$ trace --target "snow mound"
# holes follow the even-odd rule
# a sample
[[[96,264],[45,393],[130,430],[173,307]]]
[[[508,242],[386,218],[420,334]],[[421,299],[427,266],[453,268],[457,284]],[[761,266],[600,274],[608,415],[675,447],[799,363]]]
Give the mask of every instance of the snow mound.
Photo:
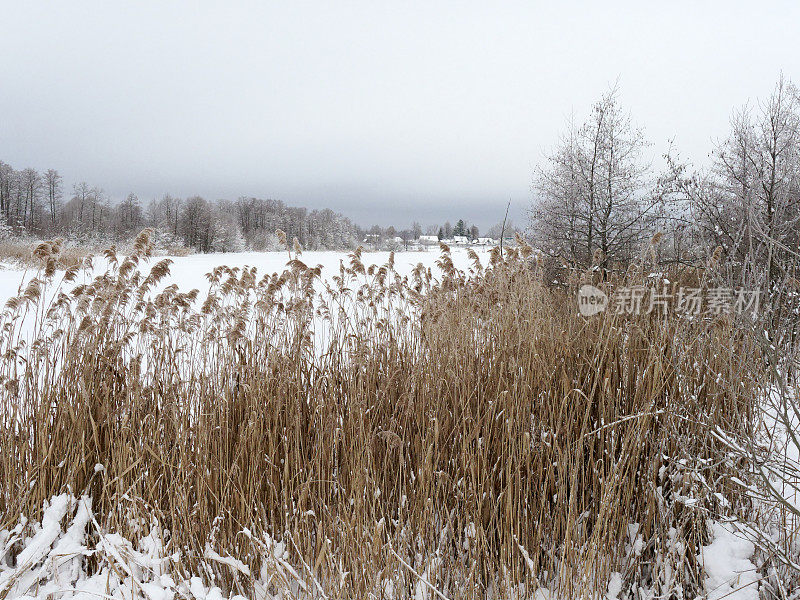
[[[758,582],[759,578],[755,565],[750,561],[755,549],[754,544],[740,535],[731,524],[712,522],[710,524],[712,535],[712,544],[703,547],[698,559],[702,565],[707,576],[703,583],[708,600],[758,600],[759,596]]]

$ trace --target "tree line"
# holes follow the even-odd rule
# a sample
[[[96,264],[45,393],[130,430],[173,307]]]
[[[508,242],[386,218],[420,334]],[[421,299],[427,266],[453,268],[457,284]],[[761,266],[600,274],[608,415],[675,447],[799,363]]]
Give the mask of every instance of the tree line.
[[[614,269],[624,270],[641,252],[655,233],[659,231],[658,261],[663,264],[701,265],[714,253],[721,255],[726,269],[741,281],[760,281],[770,290],[777,282],[796,275],[793,270],[800,248],[800,93],[793,83],[781,76],[769,96],[734,112],[728,134],[714,146],[709,166],[697,169],[682,161],[673,148],[665,156],[666,167],[656,173],[645,153],[650,144],[620,104],[616,87],[595,103],[585,121],[571,121],[547,159],[534,173],[529,233],[538,248],[571,268],[585,269],[594,266],[606,273]]]
[[[479,236],[479,228],[460,218],[454,227],[449,221],[442,225],[430,225],[425,228],[417,222],[406,228],[375,225],[364,229],[330,209],[314,210],[289,206],[278,200],[243,196],[233,201],[221,200],[209,201],[200,196],[181,198],[167,194],[144,205],[136,194],[131,193],[121,201],[114,202],[101,188],[82,182],[73,186],[70,194],[65,196],[62,176],[54,168],[41,173],[31,168],[17,170],[0,160],[0,237],[65,237],[79,244],[102,245],[111,241],[128,241],[146,226],[154,229],[154,241],[164,247],[182,246],[199,252],[262,251],[280,249],[281,245],[275,233],[280,228],[292,239],[296,237],[303,247],[310,250],[330,250],[352,249],[361,244],[380,249],[403,250],[425,233],[443,239],[464,236],[474,239]],[[488,231],[489,236],[499,237],[501,228],[499,223]],[[506,231],[514,230],[511,224]]]
[[[124,241],[133,238],[143,227],[152,227],[159,242],[167,246],[181,245],[202,252],[278,249],[279,243],[275,230],[281,229],[308,249],[338,249],[355,247],[362,231],[348,219],[330,209],[316,210],[289,206],[278,200],[241,197],[234,201],[222,200],[210,201],[198,196],[183,198],[166,195],[144,206],[136,194],[131,193],[119,202],[114,202],[102,189],[83,182],[74,185],[69,196],[65,198],[62,176],[54,168],[41,173],[31,168],[17,170],[0,160],[0,234],[5,236],[66,237],[79,243],[104,243],[110,240]]]

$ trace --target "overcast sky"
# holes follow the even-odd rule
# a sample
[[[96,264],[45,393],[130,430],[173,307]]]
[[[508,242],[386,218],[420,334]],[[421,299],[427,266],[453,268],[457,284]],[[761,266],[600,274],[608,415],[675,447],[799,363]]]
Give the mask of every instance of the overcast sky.
[[[800,2],[528,2],[476,1],[250,2],[84,1],[47,2],[0,0],[0,159],[18,168],[59,169],[68,187],[82,179],[118,198],[133,190],[145,201],[164,194],[233,198],[242,195],[278,198],[290,204],[337,209],[361,224],[405,225],[416,219],[426,224],[462,217],[484,226],[499,221],[509,198],[518,221],[530,199],[531,170],[553,145],[571,112],[582,118],[596,99],[618,79],[622,102],[645,131],[657,156],[673,137],[683,156],[702,163],[716,139],[724,135],[732,109],[769,93],[781,69],[788,78],[800,79]]]

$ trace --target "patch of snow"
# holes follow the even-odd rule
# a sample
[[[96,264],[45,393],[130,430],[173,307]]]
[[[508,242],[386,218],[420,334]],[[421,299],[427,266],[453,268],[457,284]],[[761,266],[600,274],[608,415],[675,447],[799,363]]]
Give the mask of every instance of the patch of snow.
[[[619,572],[615,572],[611,574],[608,586],[608,590],[606,596],[606,600],[618,600],[620,594],[622,590],[623,582],[623,577]]]
[[[712,539],[711,544],[702,548],[698,558],[707,576],[704,581],[704,587],[708,600],[758,600],[759,596],[758,582],[759,578],[755,565],[750,560],[755,550],[754,544],[737,533],[732,525],[715,522],[711,522]]]
[[[136,546],[120,535],[101,531],[92,511],[91,499],[86,496],[80,498],[64,493],[45,503],[41,523],[29,523],[24,518],[10,531],[0,531],[0,597],[10,600],[50,600],[54,598],[77,598],[88,600],[103,598],[143,598],[147,600],[171,600],[190,597],[209,600],[225,600],[230,597],[217,587],[205,585],[200,577],[192,575],[176,582],[168,572],[168,562],[179,559],[179,555],[167,556],[157,523],[153,524],[150,532]],[[249,576],[248,567],[234,558],[221,556],[208,547],[206,554],[207,559]],[[89,557],[93,557],[94,567],[89,569]],[[242,596],[233,596],[230,600],[243,600]],[[264,600],[270,600],[272,596],[263,594]]]

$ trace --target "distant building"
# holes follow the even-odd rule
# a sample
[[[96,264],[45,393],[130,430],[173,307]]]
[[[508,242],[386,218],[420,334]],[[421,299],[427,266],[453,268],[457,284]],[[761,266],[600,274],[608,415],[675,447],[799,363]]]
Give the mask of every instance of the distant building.
[[[499,244],[498,240],[488,237],[479,237],[474,239],[472,243],[473,245],[484,246],[494,246]]]
[[[383,248],[384,250],[393,251],[399,251],[404,249],[405,242],[402,237],[397,236],[393,236],[384,240]]]
[[[438,236],[434,235],[421,235],[418,240],[419,244],[424,245],[437,245],[439,242]]]
[[[466,245],[470,244],[468,236],[457,235],[453,237],[453,244],[458,245]]]
[[[366,234],[365,238],[363,239],[362,244],[369,248],[373,249],[377,249],[377,248],[380,243],[380,236],[376,234]]]

